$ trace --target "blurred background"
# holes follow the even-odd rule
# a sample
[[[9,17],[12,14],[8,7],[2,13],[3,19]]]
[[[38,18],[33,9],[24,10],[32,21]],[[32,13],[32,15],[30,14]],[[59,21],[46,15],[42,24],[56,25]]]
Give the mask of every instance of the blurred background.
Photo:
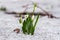
[[[27,4],[31,4],[33,2],[39,3],[39,6],[43,8],[44,10],[54,13],[54,14],[59,15],[60,9],[60,0],[0,0],[0,7],[3,6],[7,8],[9,12],[10,11],[23,12],[25,8],[20,7]],[[38,12],[41,10],[37,8],[36,11],[37,12]],[[27,11],[33,11],[31,9],[33,8],[31,8]],[[31,7],[33,6],[31,5],[30,5]],[[58,13],[59,14],[57,14],[57,13]],[[39,11],[38,11],[38,10],[39,10]]]

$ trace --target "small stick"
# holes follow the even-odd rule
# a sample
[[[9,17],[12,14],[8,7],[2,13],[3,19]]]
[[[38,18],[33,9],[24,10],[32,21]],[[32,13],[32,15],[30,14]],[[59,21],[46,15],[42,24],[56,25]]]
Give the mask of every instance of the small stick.
[[[58,18],[60,17],[56,17],[51,14],[47,13],[41,13],[43,12],[31,14],[34,12],[29,12],[29,15],[35,15],[35,16],[39,14],[39,15],[44,16],[48,16],[48,18]],[[17,17],[21,17],[20,16],[21,15],[27,15],[27,12],[17,13],[18,12],[6,12],[6,14],[16,14],[17,15],[18,14],[19,16],[15,16]]]
[[[4,12],[7,14],[18,14],[15,12]]]

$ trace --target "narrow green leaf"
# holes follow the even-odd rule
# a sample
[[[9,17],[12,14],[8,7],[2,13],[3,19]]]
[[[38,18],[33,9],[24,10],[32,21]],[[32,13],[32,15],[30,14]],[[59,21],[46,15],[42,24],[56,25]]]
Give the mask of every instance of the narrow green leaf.
[[[38,14],[35,22],[34,27],[35,28],[39,18],[39,14]]]

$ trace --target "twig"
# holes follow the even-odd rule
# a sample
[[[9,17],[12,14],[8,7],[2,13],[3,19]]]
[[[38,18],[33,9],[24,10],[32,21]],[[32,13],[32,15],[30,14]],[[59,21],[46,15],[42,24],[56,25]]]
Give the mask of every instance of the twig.
[[[44,13],[40,12],[41,13],[37,13],[31,14],[34,12],[29,12],[29,15],[35,15],[35,16],[39,14],[39,15],[44,16],[48,16],[48,18],[58,18],[56,19],[60,18],[60,17],[56,17],[53,15],[48,13]],[[21,17],[20,16],[21,15],[27,15],[27,12],[17,13],[18,12],[4,12],[7,14],[13,14],[17,15],[18,14],[19,16],[15,16],[17,17]]]

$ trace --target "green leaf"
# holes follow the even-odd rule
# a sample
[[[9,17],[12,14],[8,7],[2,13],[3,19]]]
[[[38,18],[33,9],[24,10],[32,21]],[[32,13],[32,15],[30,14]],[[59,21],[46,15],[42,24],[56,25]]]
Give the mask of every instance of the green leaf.
[[[34,27],[35,28],[39,18],[39,14],[38,14],[35,22]]]
[[[26,21],[24,20],[22,29],[24,34],[27,32],[26,27]]]
[[[0,9],[1,11],[5,11],[8,10],[4,7],[1,7]]]
[[[24,34],[25,33],[30,34],[31,29],[33,26],[33,22],[31,17],[29,15],[28,18],[25,20],[24,20],[22,28]]]

